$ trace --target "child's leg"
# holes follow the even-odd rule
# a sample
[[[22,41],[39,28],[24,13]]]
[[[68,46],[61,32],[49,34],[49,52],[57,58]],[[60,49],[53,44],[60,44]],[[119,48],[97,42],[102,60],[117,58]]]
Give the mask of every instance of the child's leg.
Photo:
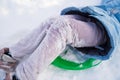
[[[37,28],[31,32],[31,33],[26,36],[21,40],[14,45],[13,45],[10,47],[9,48],[10,53],[12,56],[14,58],[18,60],[22,60],[20,59],[26,55],[28,55],[34,52],[34,51],[38,46],[39,45],[46,34],[46,32],[49,28],[50,26],[53,22],[54,18],[52,18],[43,23]]]
[[[96,36],[95,30],[97,30],[91,27],[87,24],[83,22],[80,22],[79,27],[78,25],[72,26],[74,27],[68,26],[71,24],[67,24],[65,20],[64,21],[64,17],[63,19],[59,18],[60,19],[55,20],[53,24],[51,24],[51,26],[47,32],[44,38],[40,44],[33,53],[33,54],[29,55],[31,56],[23,62],[18,65],[16,69],[16,74],[20,80],[37,80],[37,76],[45,69],[46,69],[46,68],[65,48],[67,44],[73,45],[77,46],[77,44],[81,44],[79,42],[81,36],[79,36],[84,33],[84,36],[82,36],[84,38],[85,37],[86,41],[91,42],[88,44],[84,46],[91,46],[95,45],[95,42],[94,44],[90,44],[93,43],[96,38],[97,37],[92,37],[95,39],[87,39],[86,35],[87,36],[91,35],[91,37],[94,36],[100,37],[97,35]],[[85,31],[87,30],[87,34]],[[85,45],[80,46],[82,47]],[[99,43],[96,43],[96,45],[97,44]],[[87,27],[88,29],[86,29]],[[98,42],[100,41],[96,41]]]
[[[72,41],[72,32],[71,27],[66,25],[63,21],[63,20],[60,19],[59,21],[59,19],[53,23],[47,32],[44,38],[41,43],[38,47],[33,53],[32,55],[31,53],[31,56],[23,62],[18,65],[16,69],[16,73],[18,77],[19,78],[21,79],[19,80],[37,80],[37,78],[38,74],[42,72],[60,53],[65,49],[66,44],[71,43]]]

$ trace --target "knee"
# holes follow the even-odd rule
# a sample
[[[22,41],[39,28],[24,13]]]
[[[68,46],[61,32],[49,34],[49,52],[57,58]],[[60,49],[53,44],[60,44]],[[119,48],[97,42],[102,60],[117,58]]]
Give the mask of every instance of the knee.
[[[61,16],[60,16],[56,18],[55,18],[53,22],[50,26],[49,31],[48,29],[48,34],[49,34],[54,37],[57,38],[62,39],[62,41],[66,41],[68,43],[72,43],[73,38],[72,40],[73,36],[72,33],[73,35],[72,30],[72,29],[66,20],[66,18]],[[68,35],[69,33],[69,37]]]

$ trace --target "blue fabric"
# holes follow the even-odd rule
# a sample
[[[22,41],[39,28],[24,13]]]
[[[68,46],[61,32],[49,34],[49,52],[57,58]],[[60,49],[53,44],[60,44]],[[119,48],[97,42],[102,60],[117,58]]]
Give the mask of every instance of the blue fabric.
[[[103,0],[102,3],[104,5],[108,8],[113,8],[120,7],[120,0]]]
[[[105,53],[108,55],[103,56],[93,55],[87,54],[84,56],[91,58],[103,60],[106,60],[110,58],[111,54],[114,54],[115,52],[115,50],[119,49],[120,37],[120,1],[118,0],[113,0],[113,3],[112,1],[108,3],[106,3],[102,5],[98,6],[90,6],[82,8],[71,7],[64,9],[61,13],[61,15],[65,15],[67,13],[71,11],[83,12],[84,13],[89,13],[89,16],[91,16],[95,18],[101,22],[104,26],[110,39],[110,45],[112,45],[108,47],[111,47],[108,53]],[[113,11],[114,10],[116,11]]]
[[[105,8],[104,9],[106,8],[107,12],[110,14],[115,16],[118,20],[120,23],[120,0],[103,0],[102,3]]]

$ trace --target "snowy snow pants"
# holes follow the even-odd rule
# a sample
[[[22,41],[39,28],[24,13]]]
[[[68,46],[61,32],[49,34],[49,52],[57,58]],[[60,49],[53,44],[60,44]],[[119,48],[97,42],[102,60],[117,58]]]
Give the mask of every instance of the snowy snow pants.
[[[36,29],[21,40],[15,44],[10,47],[10,53],[12,56],[12,57],[21,62],[17,65],[15,72],[16,70],[16,72],[17,77],[21,80],[37,80],[38,75],[51,64],[52,61],[65,49],[66,45],[70,45],[74,47],[79,47],[92,46],[96,45],[99,41],[96,40],[101,40],[96,36],[101,36],[97,34],[99,32],[95,26],[91,27],[90,25],[83,23],[85,22],[80,22],[81,25],[79,25],[79,22],[74,25],[74,19],[69,20],[69,19],[63,17],[65,16],[60,16],[62,17],[55,18],[51,18],[48,20],[44,22]],[[29,56],[26,59],[22,60],[25,55]],[[82,35],[86,34],[85,35],[85,36]],[[81,26],[83,27],[80,27]]]

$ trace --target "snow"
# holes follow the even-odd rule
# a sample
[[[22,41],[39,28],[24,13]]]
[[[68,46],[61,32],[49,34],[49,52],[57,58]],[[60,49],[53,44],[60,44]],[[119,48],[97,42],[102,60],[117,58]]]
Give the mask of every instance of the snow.
[[[23,37],[32,30],[36,27],[40,25],[40,23],[46,19],[51,16],[58,15],[59,15],[61,10],[67,7],[73,6],[77,6],[81,7],[89,5],[96,5],[101,3],[101,0],[0,0],[0,48],[2,48],[6,46],[9,46],[16,42],[21,38]],[[120,53],[119,55],[120,50],[115,52],[117,53],[115,54],[113,54],[111,58],[109,60],[105,61],[103,61],[100,65],[90,69],[81,71],[77,71],[63,70],[58,68],[51,65],[42,73],[39,75],[38,80],[120,80],[120,71],[119,73],[120,67],[119,59],[120,57]],[[1,73],[4,71],[0,71]],[[2,75],[4,75],[3,73]],[[1,78],[0,80],[2,80]]]

